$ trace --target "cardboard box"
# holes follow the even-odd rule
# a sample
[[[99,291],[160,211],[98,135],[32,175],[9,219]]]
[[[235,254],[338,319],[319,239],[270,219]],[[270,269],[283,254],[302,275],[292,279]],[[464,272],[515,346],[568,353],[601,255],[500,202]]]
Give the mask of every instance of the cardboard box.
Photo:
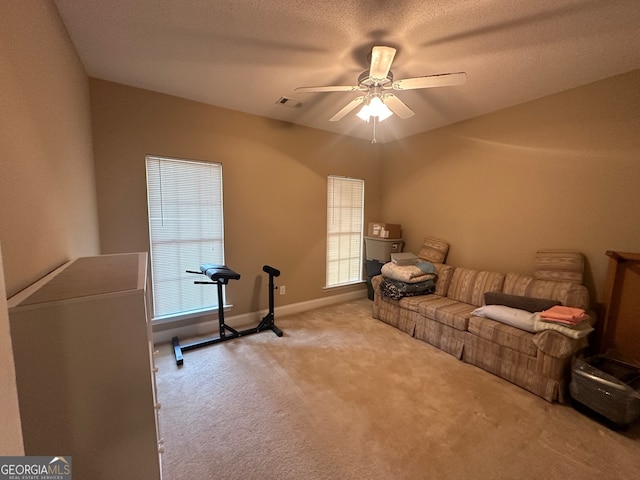
[[[392,224],[380,222],[370,222],[368,228],[368,236],[389,239],[400,239],[402,235],[401,225],[397,224]]]

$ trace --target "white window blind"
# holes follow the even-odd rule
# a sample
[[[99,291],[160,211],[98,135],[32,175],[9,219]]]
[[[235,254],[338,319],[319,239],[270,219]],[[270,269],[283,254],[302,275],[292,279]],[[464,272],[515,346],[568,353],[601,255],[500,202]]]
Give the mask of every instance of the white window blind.
[[[333,176],[328,176],[327,216],[327,250],[326,287],[345,285],[362,281],[363,263],[362,252],[364,201],[364,180]]]
[[[186,269],[198,271],[202,263],[224,264],[222,181],[222,164],[181,160],[148,156],[146,160],[149,220],[152,291],[154,319],[218,307],[216,287],[193,284],[194,280],[207,281],[205,277],[185,273]]]

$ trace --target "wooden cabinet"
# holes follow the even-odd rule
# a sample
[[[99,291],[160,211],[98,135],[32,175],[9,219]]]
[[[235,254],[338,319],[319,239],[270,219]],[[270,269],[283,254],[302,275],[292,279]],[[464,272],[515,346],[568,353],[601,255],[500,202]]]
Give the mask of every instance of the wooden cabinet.
[[[115,479],[156,480],[161,478],[161,456],[162,442],[159,438],[152,339],[146,304],[147,253],[135,253],[78,258],[67,263],[12,298],[8,302],[21,421],[26,455],[50,456],[72,456],[73,477],[78,479],[109,480]]]
[[[599,329],[599,343],[598,352],[603,353],[610,351],[612,355],[635,365],[640,365],[640,253],[635,253],[612,251],[607,251],[606,254],[609,258],[609,263],[604,292],[604,317]]]

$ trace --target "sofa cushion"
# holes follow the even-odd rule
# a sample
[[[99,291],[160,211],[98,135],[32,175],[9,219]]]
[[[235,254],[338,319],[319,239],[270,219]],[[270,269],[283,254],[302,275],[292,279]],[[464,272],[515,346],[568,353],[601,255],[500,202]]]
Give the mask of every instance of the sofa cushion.
[[[559,301],[566,306],[581,308],[585,310],[589,310],[589,294],[587,289],[583,285],[567,282],[561,282],[546,280],[539,280],[532,276],[510,273],[505,278],[503,292],[508,294],[551,299]]]
[[[418,254],[419,257],[433,263],[444,263],[449,249],[449,243],[443,240],[433,237],[427,236],[424,240],[421,248]]]
[[[540,280],[548,280],[573,283],[582,284],[583,280],[584,266],[585,262],[583,254],[577,251],[561,250],[539,250],[536,254],[535,260],[536,270],[534,276]]]
[[[512,295],[501,292],[487,292],[484,296],[484,303],[487,305],[501,305],[530,312],[541,312],[550,308],[561,304],[561,302],[555,300],[521,296],[519,295]]]
[[[480,271],[463,268],[455,268],[451,282],[447,294],[448,298],[476,306],[482,306],[484,302],[484,294],[489,291],[502,291],[505,275],[500,273],[487,271]]]
[[[485,317],[514,327],[532,333],[536,333],[536,318],[535,314],[528,311],[509,307],[502,305],[486,305],[475,309],[472,313],[472,315],[480,317]]]
[[[423,303],[432,299],[433,295],[420,295],[416,296],[407,296],[402,298],[398,300],[400,307],[409,310],[413,312],[419,312],[419,306]]]
[[[494,320],[487,318],[475,316],[471,316],[469,320],[468,331],[477,336],[491,342],[511,349],[529,356],[535,357],[537,353],[537,348],[533,341],[534,334]]]
[[[447,297],[439,297],[437,300],[421,303],[418,310],[420,314],[436,321],[462,331],[467,330],[468,322],[471,312],[477,307],[465,303],[457,301]]]

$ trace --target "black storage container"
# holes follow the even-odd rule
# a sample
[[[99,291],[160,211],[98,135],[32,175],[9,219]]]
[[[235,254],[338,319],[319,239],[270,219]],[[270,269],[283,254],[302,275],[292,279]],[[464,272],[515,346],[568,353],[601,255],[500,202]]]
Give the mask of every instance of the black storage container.
[[[569,387],[573,399],[617,425],[626,426],[640,418],[640,368],[618,360],[601,355],[588,358],[577,357],[573,364],[571,380]]]
[[[377,260],[365,260],[365,267],[366,281],[368,292],[368,299],[373,301],[374,297],[374,291],[372,285],[372,277],[381,274],[381,269],[384,263]]]

